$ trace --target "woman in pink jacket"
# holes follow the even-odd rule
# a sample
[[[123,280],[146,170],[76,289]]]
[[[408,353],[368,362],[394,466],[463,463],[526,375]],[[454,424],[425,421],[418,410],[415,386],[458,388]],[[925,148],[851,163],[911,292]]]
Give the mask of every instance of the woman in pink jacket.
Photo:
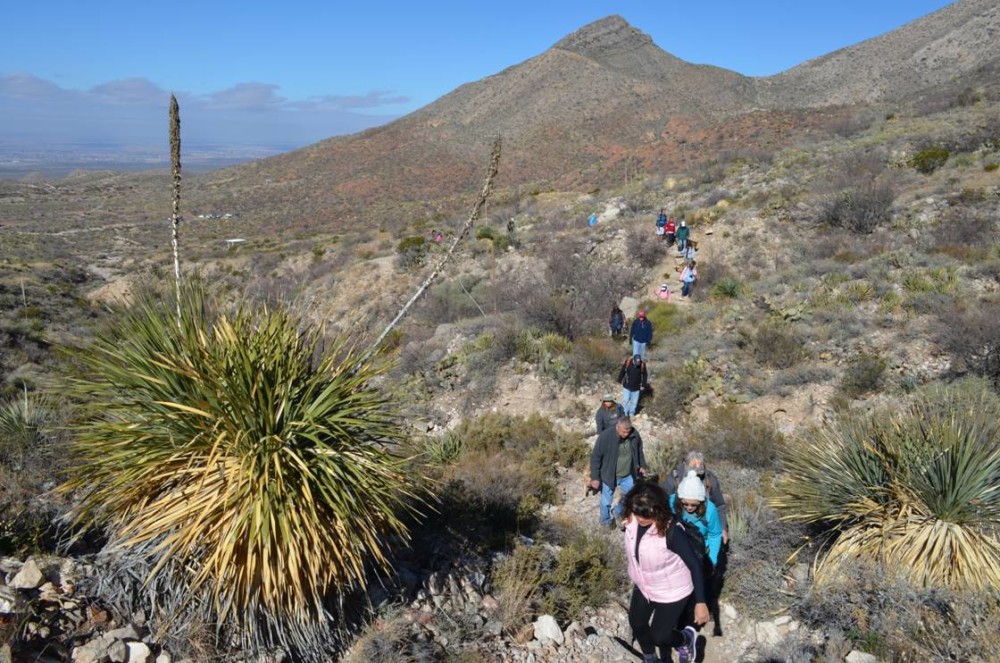
[[[624,543],[630,577],[634,583],[629,612],[630,626],[643,654],[643,662],[672,661],[671,648],[677,648],[681,663],[693,663],[697,657],[697,633],[691,625],[690,611],[693,603],[693,623],[700,625],[706,623],[709,617],[701,565],[683,525],[673,521],[666,493],[661,486],[651,483],[639,483],[625,496],[623,516],[625,527]],[[656,657],[655,648],[659,648],[660,658]]]

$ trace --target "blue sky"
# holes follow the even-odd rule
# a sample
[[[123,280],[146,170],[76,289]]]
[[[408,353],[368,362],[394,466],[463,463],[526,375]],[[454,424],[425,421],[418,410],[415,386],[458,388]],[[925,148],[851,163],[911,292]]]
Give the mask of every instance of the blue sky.
[[[689,62],[717,65],[749,75],[769,75],[837,49],[883,33],[950,4],[947,0],[735,0],[713,1],[635,0],[616,2],[595,0],[475,2],[308,2],[115,0],[7,2],[0,52],[0,152],[6,143],[115,141],[131,145],[162,142],[166,95],[174,91],[180,99],[186,139],[194,142],[291,147],[358,130],[413,111],[467,82],[477,80],[541,53],[564,36],[594,20],[616,13],[650,36],[659,47]]]

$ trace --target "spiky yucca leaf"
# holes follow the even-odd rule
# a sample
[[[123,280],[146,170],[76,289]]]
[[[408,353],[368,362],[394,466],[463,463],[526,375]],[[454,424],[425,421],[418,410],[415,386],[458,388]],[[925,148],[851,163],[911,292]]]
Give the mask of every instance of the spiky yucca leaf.
[[[212,315],[199,285],[184,293],[180,326],[168,307],[146,294],[124,315],[114,333],[103,334],[82,357],[90,373],[76,383],[76,393],[93,405],[93,418],[79,430],[74,445],[79,461],[78,471],[63,488],[81,497],[75,518],[83,524],[108,524],[114,545],[152,551],[156,559],[153,575],[180,561],[191,573],[185,580],[192,592],[209,591],[221,622],[235,622],[248,632],[274,631],[277,623],[307,626],[323,620],[323,600],[332,591],[362,586],[368,565],[386,565],[385,538],[408,535],[401,518],[414,496],[399,459],[388,447],[400,437],[384,397],[369,385],[379,370],[369,362],[356,366],[356,358],[341,342],[323,350],[320,335],[283,310],[244,306],[235,313]]]
[[[920,585],[980,589],[1000,584],[1000,401],[981,380],[926,392],[904,410],[849,417],[785,450],[783,461],[786,474],[771,505],[783,511],[785,519],[825,525],[837,536],[817,569],[819,578],[828,577],[855,559],[865,557],[905,571]]]

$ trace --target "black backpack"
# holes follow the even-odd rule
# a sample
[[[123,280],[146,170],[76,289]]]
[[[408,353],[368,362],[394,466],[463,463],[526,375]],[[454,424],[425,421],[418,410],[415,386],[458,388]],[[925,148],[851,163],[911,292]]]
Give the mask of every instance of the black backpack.
[[[685,533],[692,548],[700,564],[704,567],[707,556],[707,547],[704,536],[696,526],[683,522],[680,518],[676,518],[675,525],[671,527],[667,542],[669,547],[673,540],[674,533],[678,528]]]

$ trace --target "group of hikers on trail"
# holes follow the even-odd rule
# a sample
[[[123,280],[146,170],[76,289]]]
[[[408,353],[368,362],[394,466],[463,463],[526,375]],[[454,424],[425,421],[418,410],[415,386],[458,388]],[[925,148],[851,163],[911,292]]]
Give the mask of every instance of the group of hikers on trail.
[[[616,379],[622,388],[620,405],[611,393],[605,393],[594,417],[597,436],[591,455],[588,491],[599,493],[599,518],[601,525],[624,533],[623,540],[629,575],[634,584],[629,607],[629,622],[645,663],[672,661],[672,651],[676,649],[681,663],[698,661],[703,640],[697,631],[712,619],[714,636],[722,636],[719,602],[727,561],[728,536],[725,499],[717,476],[707,470],[703,453],[693,449],[660,483],[659,476],[651,472],[645,457],[642,438],[630,419],[636,414],[641,396],[649,389],[646,354],[653,337],[653,325],[642,308],[629,326],[620,305],[613,306],[609,320],[611,337],[622,337],[627,327],[631,353],[621,366]],[[697,245],[685,220],[678,224],[661,209],[657,222],[657,233],[671,247],[675,245],[684,265],[680,273],[683,298],[691,296],[697,277]],[[670,301],[670,284],[662,283],[653,296],[662,301]],[[613,506],[616,491],[620,500]]]
[[[644,454],[642,438],[628,416],[620,416],[607,428],[615,402],[603,401],[597,413],[598,436],[591,455],[589,489],[600,492],[599,517],[602,525],[624,532],[623,543],[628,562],[629,575],[634,584],[628,614],[634,638],[640,646],[644,663],[672,661],[672,650],[676,649],[681,663],[698,661],[703,640],[699,640],[697,630],[713,619],[713,635],[722,636],[719,597],[724,581],[728,541],[725,499],[717,477],[706,469],[704,454],[692,450],[661,484],[650,471]],[[616,489],[623,496],[612,509],[612,500]]]
[[[674,218],[667,215],[665,209],[661,208],[656,223],[656,234],[666,242],[668,248],[676,245],[678,257],[683,258],[684,266],[680,273],[680,278],[682,285],[682,297],[687,298],[691,296],[697,277],[697,242],[691,238],[691,229],[683,219],[678,226]],[[670,298],[670,291],[669,284],[663,282],[654,294],[656,298],[668,302]]]

